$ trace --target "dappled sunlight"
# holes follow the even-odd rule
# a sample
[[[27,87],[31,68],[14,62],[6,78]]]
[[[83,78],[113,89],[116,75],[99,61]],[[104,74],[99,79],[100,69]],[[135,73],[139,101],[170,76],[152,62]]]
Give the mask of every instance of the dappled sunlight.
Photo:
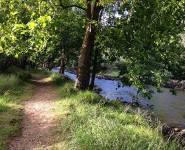
[[[66,149],[75,150],[176,150],[185,147],[185,33],[185,0],[67,0],[0,0],[0,150],[58,150]]]
[[[34,83],[34,84],[43,86],[46,85],[46,86],[52,84],[52,78],[51,77],[47,77],[43,78],[44,77],[38,74],[36,74],[32,76],[34,77],[30,80]]]
[[[52,80],[49,76],[48,78],[44,78],[39,81],[37,80],[39,79],[32,79],[33,82],[43,83],[47,83],[52,81]]]
[[[56,125],[56,119],[55,117],[53,103],[55,99],[55,93],[53,89],[50,84],[51,84],[51,80],[49,78],[45,78],[38,76],[34,76],[33,80],[32,81],[33,84],[37,85],[37,88],[35,93],[32,97],[26,104],[24,110],[24,115],[22,125],[22,130],[20,136],[13,138],[9,148],[11,149],[15,148],[20,149],[32,149],[41,147],[44,148],[51,145],[56,139],[57,137],[52,133],[54,133],[54,129]]]

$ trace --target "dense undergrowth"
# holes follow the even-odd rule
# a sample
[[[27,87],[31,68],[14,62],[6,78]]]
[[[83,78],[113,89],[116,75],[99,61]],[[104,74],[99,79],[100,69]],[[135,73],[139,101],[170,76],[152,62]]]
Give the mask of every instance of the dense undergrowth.
[[[56,113],[59,119],[59,125],[58,130],[60,134],[61,140],[66,142],[59,142],[58,145],[61,145],[67,149],[84,150],[105,150],[107,149],[118,150],[177,150],[177,144],[172,142],[165,141],[159,131],[159,126],[152,127],[148,120],[146,118],[144,114],[138,114],[131,111],[127,108],[119,101],[109,102],[95,93],[88,91],[78,91],[73,88],[73,83],[65,78],[59,75],[55,75],[55,81],[60,80],[61,85],[57,87],[59,95],[59,99],[55,105],[56,109]]]
[[[8,137],[16,135],[20,130],[20,121],[22,117],[23,113],[23,101],[28,99],[32,93],[33,91],[33,86],[30,84],[23,82],[27,80],[32,76],[27,71],[14,67],[10,67],[5,73],[1,73],[0,76],[0,149],[5,150],[3,149],[7,149]]]

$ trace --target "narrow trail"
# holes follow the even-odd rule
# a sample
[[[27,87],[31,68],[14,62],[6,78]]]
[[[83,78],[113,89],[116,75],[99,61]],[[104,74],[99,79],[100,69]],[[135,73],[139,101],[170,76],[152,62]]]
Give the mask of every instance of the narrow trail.
[[[53,109],[53,103],[56,98],[56,94],[50,82],[45,78],[37,76],[35,76],[32,81],[32,82],[36,87],[36,91],[35,93],[30,100],[26,102],[24,110],[24,116],[22,121],[22,125],[21,134],[18,136],[10,139],[9,150],[35,150],[39,148],[48,149],[53,143],[56,139],[57,137],[54,135],[52,135],[54,130],[56,126],[56,120]]]

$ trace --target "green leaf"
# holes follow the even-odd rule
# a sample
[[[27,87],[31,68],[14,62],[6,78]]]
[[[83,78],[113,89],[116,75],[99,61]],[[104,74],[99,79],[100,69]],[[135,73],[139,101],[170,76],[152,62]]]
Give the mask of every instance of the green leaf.
[[[15,58],[18,58],[19,56],[17,52],[15,55]]]
[[[9,13],[14,16],[14,15],[18,14],[18,11],[13,12]]]
[[[45,17],[47,21],[51,21],[51,16],[45,16]]]
[[[19,34],[24,34],[30,31],[28,30],[24,30]]]
[[[0,53],[1,53],[5,52],[3,50],[3,48],[4,47],[0,46]]]
[[[44,22],[42,25],[42,27],[46,27],[46,23]]]
[[[17,28],[23,28],[24,26],[24,24],[15,24],[14,27]]]
[[[32,23],[31,21],[28,25],[29,29],[33,30],[33,28],[34,30],[37,25],[37,23],[36,23],[32,21]]]

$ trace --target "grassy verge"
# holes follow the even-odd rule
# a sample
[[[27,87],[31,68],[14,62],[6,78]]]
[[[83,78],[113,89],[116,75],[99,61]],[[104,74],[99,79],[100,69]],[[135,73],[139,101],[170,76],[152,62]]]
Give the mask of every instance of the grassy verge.
[[[52,72],[50,71],[39,69],[29,69],[29,73],[31,73],[33,75],[38,75],[44,77],[50,77],[52,74]]]
[[[177,150],[177,144],[172,142],[169,143],[165,141],[158,131],[160,130],[156,127],[152,127],[150,123],[146,120],[144,115],[134,113],[117,101],[112,102],[108,102],[93,92],[87,91],[80,92],[73,89],[73,83],[65,78],[60,76],[60,81],[61,85],[57,87],[58,93],[58,101],[55,102],[55,111],[58,118],[58,133],[61,138],[57,144],[53,147],[63,147],[63,149],[88,150],[105,150],[107,149],[120,150]],[[55,82],[57,77],[55,75]]]
[[[12,70],[11,74],[10,72],[6,72],[6,74],[0,74],[0,149],[3,149],[1,150],[7,149],[8,137],[16,135],[20,130],[20,121],[22,118],[24,101],[28,99],[33,93],[34,89],[32,85],[27,83],[23,82],[23,80],[27,80],[27,78],[31,76],[29,75],[23,71],[19,70],[19,74],[18,75],[16,71],[14,74]]]

